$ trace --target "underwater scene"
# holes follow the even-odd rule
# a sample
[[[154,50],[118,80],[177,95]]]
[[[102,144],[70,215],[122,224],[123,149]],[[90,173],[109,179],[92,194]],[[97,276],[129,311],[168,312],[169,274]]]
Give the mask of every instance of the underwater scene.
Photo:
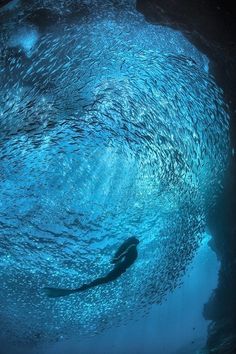
[[[136,8],[135,0],[66,0],[14,0],[0,7],[0,282],[0,353],[80,354],[107,353],[188,354],[203,353],[210,321],[204,319],[203,308],[217,285],[220,262],[211,246],[212,235],[207,223],[209,210],[213,209],[222,190],[230,156],[229,109],[222,91],[209,70],[209,58],[201,52],[180,32],[172,28],[148,22]]]

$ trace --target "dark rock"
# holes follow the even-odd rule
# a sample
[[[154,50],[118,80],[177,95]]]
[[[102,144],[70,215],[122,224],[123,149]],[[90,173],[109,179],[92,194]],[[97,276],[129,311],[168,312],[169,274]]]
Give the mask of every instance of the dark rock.
[[[8,4],[11,0],[0,0],[0,8]]]

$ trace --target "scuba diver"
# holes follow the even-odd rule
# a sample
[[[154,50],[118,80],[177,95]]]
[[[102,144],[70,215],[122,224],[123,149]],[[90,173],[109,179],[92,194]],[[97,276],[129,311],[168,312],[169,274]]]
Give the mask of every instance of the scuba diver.
[[[66,296],[75,293],[81,292],[89,289],[93,287],[113,281],[120,277],[135,261],[138,255],[137,248],[139,241],[136,237],[132,236],[127,239],[119,248],[116,252],[111,262],[115,266],[108,274],[103,277],[98,278],[87,284],[85,284],[78,288],[74,289],[66,289],[45,287],[44,289],[48,297],[52,298]]]

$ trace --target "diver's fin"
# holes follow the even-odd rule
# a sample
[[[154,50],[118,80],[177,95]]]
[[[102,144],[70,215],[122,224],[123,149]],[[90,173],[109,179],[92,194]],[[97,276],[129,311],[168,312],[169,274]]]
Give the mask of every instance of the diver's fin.
[[[67,289],[55,288],[45,287],[44,290],[47,296],[51,298],[53,298],[67,296],[77,291],[71,289]]]

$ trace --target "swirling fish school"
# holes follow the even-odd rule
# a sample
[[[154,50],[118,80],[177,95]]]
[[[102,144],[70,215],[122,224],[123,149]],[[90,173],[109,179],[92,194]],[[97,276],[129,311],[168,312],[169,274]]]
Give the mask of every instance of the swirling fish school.
[[[206,214],[219,192],[229,153],[228,115],[221,91],[207,72],[207,58],[199,52],[178,32],[149,24],[135,10],[133,1],[104,1],[102,5],[95,1],[84,1],[78,21],[68,15],[76,2],[35,0],[26,5],[25,1],[18,2],[13,10],[1,10],[0,113],[0,222],[2,233],[0,241],[0,273],[2,292],[0,304],[5,325],[0,337],[14,333],[14,338],[29,340],[41,332],[40,340],[54,340],[61,335],[95,333],[146,311],[152,303],[160,303],[167,293],[175,289],[199,245],[205,226]],[[116,281],[64,301],[51,302],[38,291],[50,282],[62,288],[73,287],[99,277],[106,272],[111,252],[123,242],[127,235],[137,235],[140,240],[139,256],[133,267]],[[43,7],[58,20],[50,26],[37,18],[38,9]],[[30,27],[28,34],[23,31]]]

